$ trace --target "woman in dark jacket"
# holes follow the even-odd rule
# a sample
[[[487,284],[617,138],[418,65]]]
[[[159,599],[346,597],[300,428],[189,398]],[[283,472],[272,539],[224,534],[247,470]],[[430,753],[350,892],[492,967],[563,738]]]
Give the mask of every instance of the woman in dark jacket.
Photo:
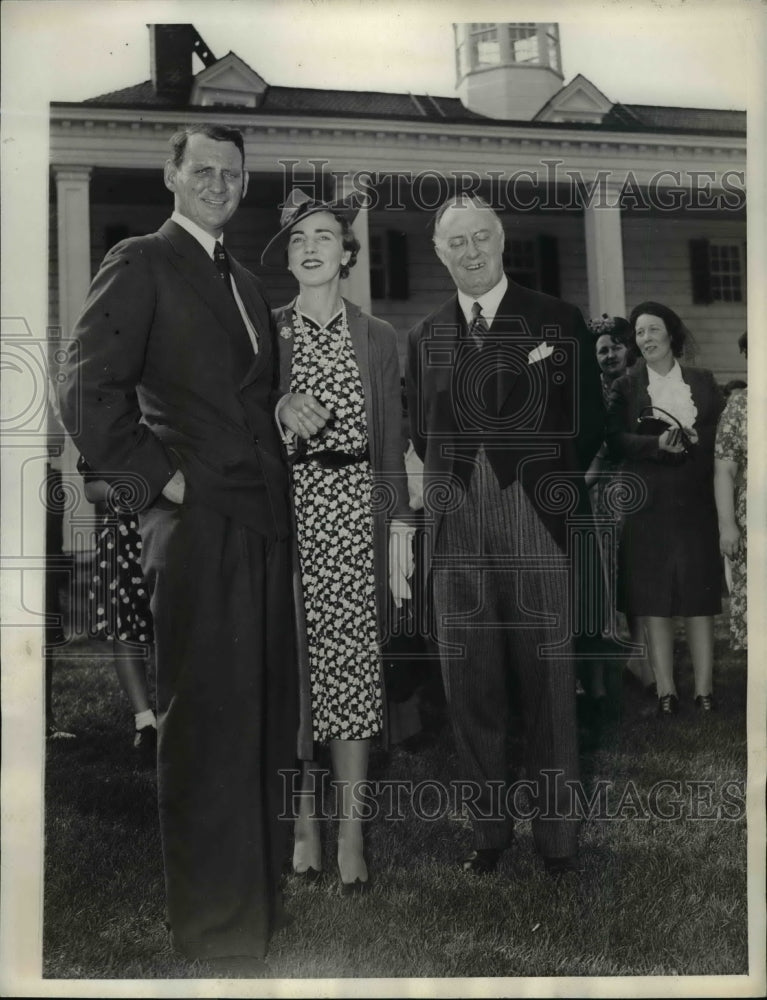
[[[262,263],[279,263],[287,252],[288,267],[300,284],[298,297],[274,313],[279,339],[282,398],[277,409],[285,433],[294,435],[297,449],[291,464],[301,585],[298,604],[304,619],[310,687],[302,712],[302,757],[313,758],[313,743],[329,743],[334,776],[341,789],[337,858],[342,892],[363,891],[369,884],[360,819],[354,809],[360,784],[366,780],[369,742],[382,729],[384,705],[380,648],[385,632],[390,589],[395,604],[410,596],[406,578],[411,534],[401,424],[400,375],[395,332],[390,325],[368,315],[340,296],[340,282],[355,262],[359,246],[350,226],[358,208],[353,202],[330,204],[312,200],[296,189],[282,211],[281,230],[264,251]],[[311,796],[303,794],[295,828],[294,871],[315,879],[321,868],[321,835]]]
[[[679,705],[673,674],[674,616],[683,617],[694,670],[696,707],[707,712],[713,708],[713,617],[721,612],[721,566],[713,485],[714,438],[723,398],[711,372],[678,363],[688,333],[677,314],[663,304],[647,301],[634,308],[629,320],[641,358],[630,372],[614,382],[608,402],[608,443],[628,473],[634,473],[637,509],[627,515],[619,553],[619,606],[624,612],[641,618],[657,685],[659,716],[668,717],[678,711]],[[645,433],[644,417],[655,417],[665,421]]]

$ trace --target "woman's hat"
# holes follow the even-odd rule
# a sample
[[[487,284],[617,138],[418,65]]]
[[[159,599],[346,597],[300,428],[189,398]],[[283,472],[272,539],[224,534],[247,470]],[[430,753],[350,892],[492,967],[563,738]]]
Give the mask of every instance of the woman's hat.
[[[284,254],[290,229],[302,219],[319,212],[328,212],[343,216],[351,225],[363,204],[362,198],[356,193],[336,202],[326,202],[312,198],[297,187],[291,191],[285,202],[281,207],[280,230],[269,242],[261,256],[261,265],[284,267]]]

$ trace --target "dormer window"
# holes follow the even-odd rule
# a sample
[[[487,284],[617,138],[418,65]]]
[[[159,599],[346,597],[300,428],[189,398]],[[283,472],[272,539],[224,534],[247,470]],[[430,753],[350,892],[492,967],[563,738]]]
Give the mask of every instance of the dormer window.
[[[266,82],[235,54],[230,52],[195,77],[190,98],[190,104],[199,106],[257,108],[267,88]]]

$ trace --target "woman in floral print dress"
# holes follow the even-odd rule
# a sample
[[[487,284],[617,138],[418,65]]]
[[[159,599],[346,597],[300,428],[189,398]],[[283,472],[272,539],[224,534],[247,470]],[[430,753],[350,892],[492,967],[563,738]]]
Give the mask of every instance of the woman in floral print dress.
[[[296,300],[274,313],[279,336],[282,397],[278,409],[280,422],[298,445],[291,469],[309,670],[313,743],[329,743],[334,774],[341,790],[337,857],[342,893],[364,890],[370,883],[363,850],[361,819],[353,814],[357,791],[366,778],[369,742],[382,729],[383,701],[380,654],[390,590],[396,604],[409,595],[406,578],[412,529],[407,522],[408,501],[401,434],[401,393],[395,331],[387,324],[368,316],[340,296],[340,281],[354,264],[359,246],[349,224],[359,208],[353,203],[328,205],[294,190],[283,209],[280,232],[263,252],[262,263],[278,260],[287,250],[288,267],[301,286]],[[309,796],[303,794],[296,824],[293,866],[295,873],[315,879],[322,868],[320,833]]]
[[[138,528],[138,515],[115,509],[109,484],[91,471],[81,456],[78,461],[78,470],[83,478],[85,495],[101,512],[88,594],[90,635],[112,642],[116,675],[133,711],[135,727],[132,744],[138,761],[145,766],[155,766],[157,738],[156,716],[151,706],[147,676],[147,665],[154,639],[149,596],[140,565],[141,539]]]
[[[734,649],[747,649],[746,597],[747,527],[746,508],[747,482],[747,389],[732,393],[720,418],[716,435],[715,452],[714,486],[720,533],[720,551],[730,562],[730,624],[731,644]],[[743,353],[748,353],[745,333],[739,342]]]

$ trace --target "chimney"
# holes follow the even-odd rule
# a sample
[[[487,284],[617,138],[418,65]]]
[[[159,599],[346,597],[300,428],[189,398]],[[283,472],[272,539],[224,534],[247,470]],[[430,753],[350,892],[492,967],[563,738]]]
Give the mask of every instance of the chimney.
[[[175,103],[184,105],[188,102],[193,76],[193,54],[197,54],[206,67],[217,61],[192,24],[149,24],[152,83],[158,96],[171,99]]]

